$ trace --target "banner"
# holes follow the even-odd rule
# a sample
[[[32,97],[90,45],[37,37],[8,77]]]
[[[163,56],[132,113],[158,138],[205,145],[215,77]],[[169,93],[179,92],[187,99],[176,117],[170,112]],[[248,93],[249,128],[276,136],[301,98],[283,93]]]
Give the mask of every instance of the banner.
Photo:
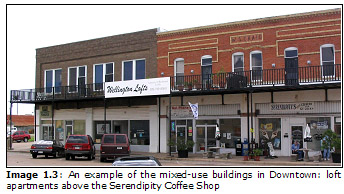
[[[189,104],[191,108],[193,115],[195,119],[198,119],[198,103],[194,104],[191,104],[189,101]]]

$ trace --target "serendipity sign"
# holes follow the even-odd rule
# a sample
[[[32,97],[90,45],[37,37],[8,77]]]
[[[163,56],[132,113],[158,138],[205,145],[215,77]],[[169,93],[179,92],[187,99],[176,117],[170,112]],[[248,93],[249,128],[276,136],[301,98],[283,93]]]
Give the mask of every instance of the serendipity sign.
[[[169,77],[165,77],[163,78],[144,79],[140,80],[121,81],[115,82],[106,82],[105,85],[105,98],[127,97],[138,96],[164,95],[169,94],[170,94],[170,79]]]

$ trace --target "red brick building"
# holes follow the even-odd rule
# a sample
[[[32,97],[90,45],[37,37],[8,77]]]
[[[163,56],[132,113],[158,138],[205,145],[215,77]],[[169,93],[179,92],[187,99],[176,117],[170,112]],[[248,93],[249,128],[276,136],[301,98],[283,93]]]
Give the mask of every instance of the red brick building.
[[[171,139],[195,140],[196,144],[193,151],[198,153],[213,147],[221,147],[221,152],[235,152],[236,143],[246,140],[255,143],[250,146],[259,146],[268,155],[268,146],[272,146],[276,155],[287,156],[291,154],[291,145],[296,140],[300,140],[305,148],[309,148],[313,154],[320,151],[320,143],[319,138],[326,129],[333,129],[341,135],[340,105],[341,101],[341,38],[341,9],[329,10],[273,17],[205,26],[157,33],[158,53],[157,61],[158,67],[157,76],[171,76],[171,94],[172,92]],[[184,114],[188,103],[198,103],[199,116],[196,120],[190,115]],[[315,141],[311,142],[303,142],[304,133],[308,123]],[[221,135],[220,145],[216,141],[214,135],[218,123]],[[168,98],[161,103],[167,107]]]

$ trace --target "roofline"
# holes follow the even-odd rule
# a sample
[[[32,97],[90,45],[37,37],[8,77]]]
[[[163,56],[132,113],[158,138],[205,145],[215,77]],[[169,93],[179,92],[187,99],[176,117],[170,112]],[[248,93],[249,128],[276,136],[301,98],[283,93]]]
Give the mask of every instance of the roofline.
[[[185,33],[193,31],[209,30],[211,29],[225,27],[229,27],[237,25],[247,25],[247,23],[258,23],[271,21],[276,20],[291,18],[303,17],[313,15],[327,14],[332,13],[341,12],[341,8],[336,8],[334,9],[316,11],[301,13],[293,14],[278,16],[267,17],[265,18],[252,19],[240,21],[225,23],[211,25],[196,27],[182,29],[169,31],[162,32],[158,32],[156,36],[165,36],[177,34],[181,33]]]

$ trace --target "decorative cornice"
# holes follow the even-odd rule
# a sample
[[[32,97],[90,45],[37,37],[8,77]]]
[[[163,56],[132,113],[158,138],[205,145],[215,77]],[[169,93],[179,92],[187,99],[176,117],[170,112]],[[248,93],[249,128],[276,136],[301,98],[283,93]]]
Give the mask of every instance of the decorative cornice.
[[[338,8],[337,9],[333,9],[320,11],[311,12],[295,14],[281,16],[277,16],[264,18],[257,19],[247,20],[236,22],[232,22],[228,23],[211,25],[198,27],[183,29],[157,33],[158,38],[159,37],[163,37],[179,35],[195,32],[201,32],[223,28],[242,26],[244,26],[256,24],[261,24],[280,21],[287,20],[305,18],[316,17],[314,16],[328,15],[341,14],[341,10],[342,9]]]

